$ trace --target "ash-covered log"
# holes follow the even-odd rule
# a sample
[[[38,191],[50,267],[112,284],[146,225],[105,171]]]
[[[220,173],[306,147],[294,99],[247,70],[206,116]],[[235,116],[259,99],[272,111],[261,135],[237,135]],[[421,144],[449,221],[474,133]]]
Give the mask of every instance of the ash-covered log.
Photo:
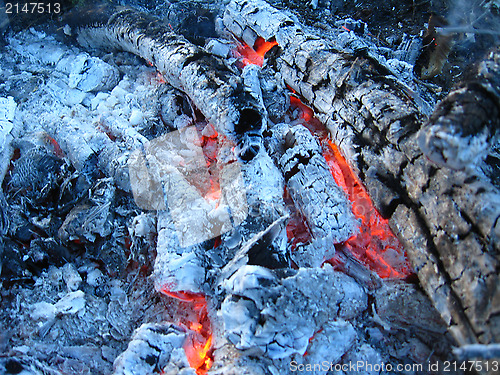
[[[352,212],[351,206],[344,192],[335,182],[321,153],[321,148],[308,129],[301,125],[297,125],[286,132],[284,139],[285,153],[278,159],[287,183],[287,188],[295,204],[307,220],[314,239],[329,237],[334,243],[345,241],[357,231],[358,224]]]
[[[421,148],[427,157],[437,164],[447,166],[452,169],[477,168],[479,162],[486,158],[491,151],[491,147],[497,142],[500,130],[500,50],[497,46],[491,50],[477,68],[475,75],[450,92],[437,106],[429,120],[420,131],[418,140]]]
[[[498,300],[500,296],[500,281],[496,270],[499,266],[500,196],[497,188],[477,170],[457,172],[436,165],[429,161],[417,144],[417,133],[426,117],[419,95],[406,84],[390,76],[390,68],[363,54],[352,55],[338,49],[337,44],[314,34],[312,30],[303,26],[291,14],[275,9],[262,0],[243,1],[235,0],[228,5],[224,14],[224,24],[234,35],[250,44],[259,36],[267,41],[274,40],[279,44],[269,56],[269,64],[283,77],[284,81],[313,107],[318,117],[329,129],[333,138],[370,193],[376,207],[390,222],[392,228],[403,243],[424,288],[447,323],[459,344],[497,342],[500,338]]]
[[[330,268],[322,269],[315,268],[284,272],[273,272],[260,266],[244,266],[222,284],[229,294],[222,303],[220,314],[223,321],[228,339],[239,349],[255,355],[264,355],[273,359],[285,358],[293,354],[303,355],[308,347],[313,334],[322,329],[333,330],[342,337],[342,343],[335,343],[339,348],[343,346],[343,352],[338,353],[336,358],[331,358],[336,363],[352,344],[356,336],[354,329],[346,320],[353,319],[366,308],[367,298],[365,291],[351,278]],[[315,280],[314,284],[310,283],[311,278]]]
[[[263,106],[246,90],[241,78],[228,69],[221,59],[186,40],[184,37],[175,33],[159,19],[132,9],[109,7],[98,12],[92,11],[78,11],[76,19],[76,32],[79,43],[89,48],[119,49],[134,53],[155,65],[167,82],[186,93],[208,120],[214,124],[219,132],[232,138],[241,148],[240,156],[245,160],[251,160],[259,151],[261,133],[266,123]],[[87,18],[81,15],[88,14]]]

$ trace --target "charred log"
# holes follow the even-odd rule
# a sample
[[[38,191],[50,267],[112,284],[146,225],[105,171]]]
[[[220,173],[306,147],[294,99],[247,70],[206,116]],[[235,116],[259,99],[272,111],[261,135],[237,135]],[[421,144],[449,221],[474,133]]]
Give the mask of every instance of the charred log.
[[[447,95],[438,105],[429,120],[423,127],[419,135],[419,144],[425,155],[435,163],[455,169],[461,169],[475,166],[491,152],[491,147],[497,141],[500,127],[500,49],[495,47],[479,65],[476,76],[471,80],[463,83]]]
[[[417,144],[417,132],[424,117],[416,99],[406,87],[385,78],[384,70],[370,58],[348,55],[336,49],[335,44],[310,33],[290,16],[261,1],[233,1],[226,10],[224,20],[226,27],[241,39],[247,29],[266,40],[275,38],[282,51],[275,59],[274,66],[288,85],[296,91],[312,106],[329,129],[336,143],[367,186],[377,208],[389,218],[392,227],[403,243],[425,289],[460,344],[498,341],[500,337],[497,320],[498,308],[495,303],[500,295],[500,280],[495,271],[498,267],[500,205],[490,203],[499,201],[500,196],[496,188],[488,181],[471,171],[458,173],[436,166],[426,159]],[[378,191],[388,191],[395,198],[389,201]]]
[[[321,153],[321,148],[308,129],[301,125],[297,125],[286,132],[284,139],[284,146],[286,150],[279,159],[279,163],[285,177],[288,191],[297,207],[307,220],[311,231],[315,239],[329,238],[335,243],[345,241],[357,231],[358,224],[352,212],[350,203],[342,190],[335,182]]]
[[[185,92],[208,120],[214,124],[219,132],[228,136],[238,143],[241,149],[240,156],[245,161],[251,160],[258,152],[260,145],[260,136],[265,122],[263,106],[244,89],[242,79],[227,68],[220,59],[188,41],[183,37],[172,32],[161,20],[132,9],[111,8],[101,12],[91,12],[81,18],[77,27],[78,41],[84,46],[92,48],[119,49],[134,53],[153,64],[171,85]],[[85,17],[85,25],[80,24]]]

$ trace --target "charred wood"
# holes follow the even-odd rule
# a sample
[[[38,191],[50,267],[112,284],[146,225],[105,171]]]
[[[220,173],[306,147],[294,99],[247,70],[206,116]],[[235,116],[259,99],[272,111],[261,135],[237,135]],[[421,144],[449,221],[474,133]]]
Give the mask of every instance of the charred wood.
[[[321,153],[320,146],[307,128],[301,125],[294,126],[286,133],[284,141],[286,150],[279,160],[287,184],[287,188],[295,204],[307,220],[314,238],[319,239],[328,237],[335,243],[345,241],[357,231],[358,224],[352,212],[350,204],[344,192],[335,182]]]
[[[385,77],[384,69],[371,58],[347,54],[335,48],[335,44],[310,33],[290,15],[258,0],[247,2],[237,0],[230,3],[224,15],[224,25],[239,38],[252,34],[268,40],[276,39],[280,50],[268,61],[282,76],[285,82],[305,99],[315,110],[319,119],[326,124],[339,148],[367,187],[377,208],[389,218],[392,228],[402,241],[425,290],[448,325],[458,343],[463,344],[479,342],[486,343],[498,341],[500,337],[497,320],[498,310],[496,302],[500,295],[500,280],[495,270],[499,267],[498,246],[500,207],[497,203],[500,198],[498,190],[486,179],[475,171],[457,172],[435,165],[425,158],[417,143],[417,133],[425,117],[415,96],[406,88]],[[487,125],[485,129],[490,134],[494,128]],[[389,192],[390,200],[380,190]],[[488,118],[488,112],[484,112],[481,118]]]
[[[155,65],[160,72],[171,85],[185,92],[208,120],[214,124],[219,132],[230,137],[240,145],[242,159],[250,160],[258,153],[261,133],[266,121],[262,105],[246,90],[240,77],[229,70],[219,58],[192,44],[180,35],[174,33],[158,19],[132,9],[111,8],[99,13],[90,12],[83,26],[81,17],[77,25],[78,40],[83,46],[94,48],[119,49],[134,53]]]
[[[500,48],[495,48],[489,52],[485,59],[478,66],[476,76],[472,79],[461,84],[446,96],[437,106],[429,120],[422,128],[419,134],[419,144],[425,155],[435,163],[455,169],[462,169],[475,166],[491,152],[491,147],[497,142],[500,126]]]

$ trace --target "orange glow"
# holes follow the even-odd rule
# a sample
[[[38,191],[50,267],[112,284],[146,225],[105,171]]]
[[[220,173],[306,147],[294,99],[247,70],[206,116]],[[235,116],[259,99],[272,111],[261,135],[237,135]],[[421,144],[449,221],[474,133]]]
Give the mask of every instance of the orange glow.
[[[157,82],[161,84],[165,84],[166,82],[166,81],[163,75],[159,72],[157,72],[156,75]]]
[[[203,189],[203,195],[206,200],[217,201],[221,198],[221,190],[219,182],[217,156],[219,149],[219,134],[211,124],[206,124],[203,122],[195,123],[200,139],[200,144],[205,158],[206,164],[210,178],[210,186]],[[211,127],[208,136],[202,135],[203,130],[206,127]],[[220,136],[221,140],[224,137]]]
[[[321,333],[323,330],[323,328],[320,329],[311,336],[308,341],[310,345],[314,340],[317,334]],[[309,355],[309,354],[306,350],[303,355],[303,357],[305,357]]]
[[[161,292],[166,295],[181,301],[181,307],[188,313],[184,316],[179,318],[177,324],[185,328],[188,334],[183,346],[186,356],[191,367],[196,370],[197,375],[205,375],[213,364],[212,335],[211,324],[208,316],[207,303],[204,294],[182,291],[172,292],[166,288],[162,288]]]
[[[267,41],[260,37],[258,37],[254,44],[253,48],[243,43],[243,44],[237,47],[236,57],[240,57],[244,67],[245,66],[251,64],[262,66],[263,64],[263,60],[265,55],[270,49],[278,44],[275,40]]]
[[[313,110],[301,102],[297,96],[290,95],[291,110],[295,117],[303,120],[306,127],[320,139],[323,151],[323,155],[336,182],[345,192],[352,203],[352,209],[355,216],[362,220],[358,234],[339,244],[334,244],[337,248],[341,247],[357,258],[360,262],[383,278],[406,278],[413,273],[405,254],[404,248],[392,232],[386,219],[382,218],[373,205],[371,199],[363,186],[337,148],[329,139],[325,128],[314,116]],[[285,202],[293,211],[287,226],[287,236],[291,244],[292,251],[300,243],[307,243],[313,238],[303,215],[295,209],[291,200],[287,201],[286,190],[285,192]],[[338,260],[334,259],[328,261],[333,264]]]
[[[45,141],[47,145],[48,146],[53,150],[54,154],[58,157],[64,157],[64,153],[59,145],[56,140],[47,134],[45,132],[43,141]]]
[[[412,274],[411,267],[405,255],[404,248],[392,232],[389,226],[388,220],[384,219],[374,207],[368,194],[334,143],[327,139],[323,139],[322,144],[324,157],[337,184],[345,191],[353,205],[353,212],[357,218],[361,219],[360,232],[343,243],[336,246],[343,246],[360,261],[383,278],[405,278]]]

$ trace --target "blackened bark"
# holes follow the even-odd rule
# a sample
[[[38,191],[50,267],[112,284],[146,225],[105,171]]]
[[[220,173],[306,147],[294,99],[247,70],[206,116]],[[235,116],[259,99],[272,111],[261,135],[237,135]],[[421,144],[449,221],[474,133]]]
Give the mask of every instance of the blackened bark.
[[[500,282],[498,274],[500,245],[498,238],[500,234],[500,195],[496,187],[474,170],[454,171],[430,162],[418,145],[417,134],[425,118],[416,100],[406,88],[385,77],[386,72],[369,58],[349,55],[335,48],[334,43],[310,34],[288,14],[278,10],[259,0],[247,1],[234,0],[227,8],[224,17],[225,26],[238,37],[251,33],[268,40],[275,38],[281,48],[273,64],[287,84],[301,95],[314,108],[317,115],[328,127],[336,143],[366,186],[377,208],[388,218],[393,229],[403,243],[423,286],[459,344],[498,342],[500,338],[499,312]],[[492,110],[487,103],[480,116],[487,118]],[[488,132],[495,128],[487,125]]]

